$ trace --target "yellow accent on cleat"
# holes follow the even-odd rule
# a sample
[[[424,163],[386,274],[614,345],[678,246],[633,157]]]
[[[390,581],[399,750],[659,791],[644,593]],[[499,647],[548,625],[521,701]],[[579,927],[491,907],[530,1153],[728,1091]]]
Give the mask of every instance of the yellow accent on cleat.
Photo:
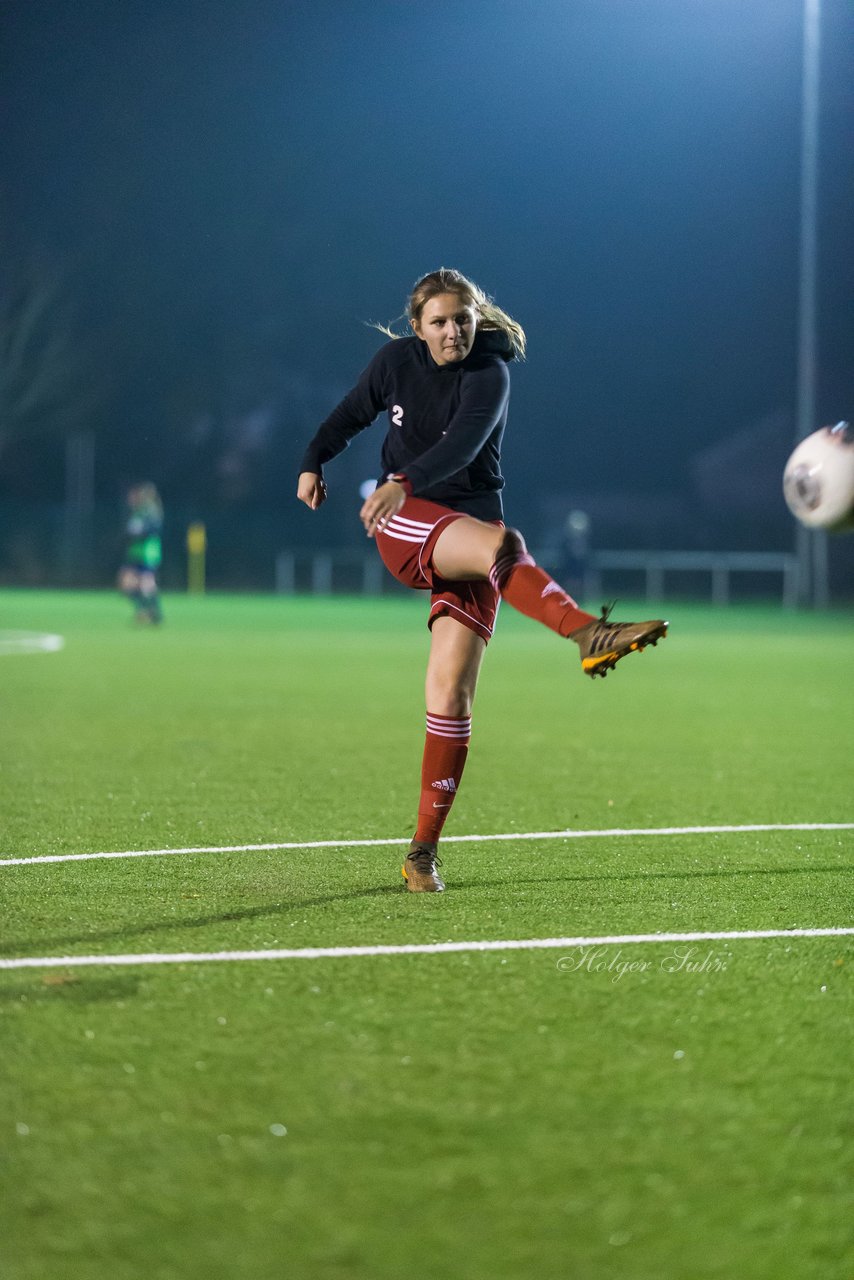
[[[585,672],[592,671],[603,665],[611,663],[616,661],[618,656],[616,651],[600,655],[595,658],[590,658],[582,660],[582,667]]]
[[[660,619],[638,623],[613,623],[609,621],[610,607],[604,607],[599,619],[595,619],[569,635],[579,646],[583,672],[591,677],[604,676],[624,657],[633,652],[642,652],[647,645],[656,645],[659,639],[665,638],[669,622]]]

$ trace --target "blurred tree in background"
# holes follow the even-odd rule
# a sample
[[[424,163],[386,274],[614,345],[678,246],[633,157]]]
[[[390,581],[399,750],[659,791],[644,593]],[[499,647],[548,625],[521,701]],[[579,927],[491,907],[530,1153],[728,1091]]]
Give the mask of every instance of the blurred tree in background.
[[[70,297],[61,269],[32,254],[27,257],[6,251],[0,257],[0,461],[12,443],[40,436],[63,437],[88,426],[103,390],[96,385],[75,327]]]

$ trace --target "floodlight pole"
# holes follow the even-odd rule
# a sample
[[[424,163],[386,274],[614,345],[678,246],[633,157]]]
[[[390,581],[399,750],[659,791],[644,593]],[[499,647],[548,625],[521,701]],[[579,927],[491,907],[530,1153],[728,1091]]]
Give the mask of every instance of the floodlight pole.
[[[796,440],[803,439],[819,427],[816,417],[817,282],[817,202],[819,123],[820,27],[820,0],[804,0],[803,19],[803,68],[801,134],[801,167],[798,329]],[[828,576],[827,535],[822,532],[810,532],[798,524],[796,536],[800,604],[826,608],[829,599]]]

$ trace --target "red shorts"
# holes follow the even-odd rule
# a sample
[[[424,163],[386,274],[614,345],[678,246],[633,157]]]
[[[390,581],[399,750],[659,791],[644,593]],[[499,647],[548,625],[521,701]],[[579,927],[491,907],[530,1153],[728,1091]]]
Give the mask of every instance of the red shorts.
[[[382,560],[394,577],[407,587],[431,591],[431,605],[428,621],[429,628],[438,616],[452,616],[488,642],[493,633],[499,601],[498,593],[487,580],[450,581],[441,577],[434,571],[432,557],[436,542],[449,523],[464,517],[465,513],[454,511],[438,504],[409,497],[399,513],[391,518],[383,530],[376,533],[375,540]]]

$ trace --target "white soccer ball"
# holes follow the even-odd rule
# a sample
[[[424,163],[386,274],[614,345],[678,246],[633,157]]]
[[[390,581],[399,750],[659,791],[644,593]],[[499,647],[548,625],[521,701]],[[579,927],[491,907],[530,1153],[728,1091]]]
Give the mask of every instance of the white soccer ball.
[[[791,455],[784,470],[783,490],[786,503],[797,520],[806,527],[838,532],[854,528],[854,425],[840,421],[834,426],[823,427],[800,442]]]

